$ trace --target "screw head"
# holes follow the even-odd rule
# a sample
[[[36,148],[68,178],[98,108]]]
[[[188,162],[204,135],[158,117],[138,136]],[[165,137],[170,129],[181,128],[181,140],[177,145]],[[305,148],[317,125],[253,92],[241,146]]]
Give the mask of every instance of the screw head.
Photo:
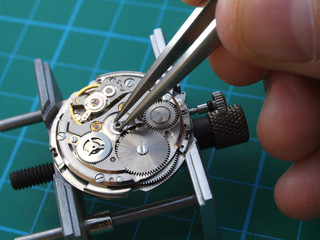
[[[78,139],[76,136],[72,136],[71,138],[71,142],[74,143],[75,143],[79,140]]]
[[[125,82],[125,85],[128,87],[133,87],[135,83],[135,81],[134,80],[129,78],[129,80],[128,78]]]
[[[171,98],[171,94],[167,93],[161,98],[165,101],[169,101]]]
[[[105,179],[103,174],[101,173],[97,174],[95,177],[95,181],[98,183],[102,183],[104,180]]]
[[[63,132],[59,132],[57,136],[57,140],[59,141],[63,141],[66,137],[66,134]]]
[[[143,145],[139,145],[137,148],[137,150],[138,154],[143,155],[147,154],[148,152],[148,147],[147,146],[142,144]]]

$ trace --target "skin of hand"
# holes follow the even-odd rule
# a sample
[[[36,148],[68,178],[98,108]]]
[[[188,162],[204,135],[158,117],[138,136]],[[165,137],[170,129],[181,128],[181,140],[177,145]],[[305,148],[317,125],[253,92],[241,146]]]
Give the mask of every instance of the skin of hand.
[[[274,199],[279,209],[288,216],[296,219],[309,220],[320,217],[320,59],[320,0],[218,0],[216,12],[217,29],[222,45],[209,56],[210,65],[218,76],[226,82],[238,86],[252,84],[264,78],[266,95],[264,104],[261,110],[257,126],[257,132],[261,144],[268,153],[277,158],[288,161],[295,161],[292,167],[288,169],[278,181],[274,191]],[[195,6],[201,5],[202,0],[184,0],[185,3]]]

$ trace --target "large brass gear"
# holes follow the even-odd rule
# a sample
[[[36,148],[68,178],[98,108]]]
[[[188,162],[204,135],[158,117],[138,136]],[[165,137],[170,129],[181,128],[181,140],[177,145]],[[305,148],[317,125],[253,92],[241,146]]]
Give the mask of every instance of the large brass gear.
[[[170,154],[170,147],[169,143],[164,135],[157,131],[156,131],[142,127],[141,128],[130,130],[125,132],[119,139],[116,145],[116,152],[119,159],[125,169],[130,173],[141,176],[144,176],[157,173],[159,171],[165,166],[169,158]]]

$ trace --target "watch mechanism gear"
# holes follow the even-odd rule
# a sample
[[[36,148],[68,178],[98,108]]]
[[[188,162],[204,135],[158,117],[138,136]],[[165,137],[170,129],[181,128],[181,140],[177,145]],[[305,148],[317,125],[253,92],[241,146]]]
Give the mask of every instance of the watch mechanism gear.
[[[153,188],[159,185],[174,174],[177,169],[180,165],[178,160],[178,156],[176,154],[175,157],[160,171],[156,174],[149,178],[141,182],[139,185],[140,186],[145,189],[152,188]]]
[[[50,132],[50,148],[54,155],[54,162],[63,177],[71,184],[82,191],[107,199],[124,196],[132,189],[136,190],[149,191],[169,179],[179,168],[185,159],[185,152],[188,148],[190,140],[187,133],[191,126],[191,120],[185,102],[185,95],[178,92],[172,92],[170,100],[160,100],[149,107],[145,112],[142,118],[137,118],[128,125],[123,130],[119,131],[114,128],[114,119],[135,88],[143,78],[144,74],[136,72],[116,72],[100,75],[87,86],[75,93],[63,103],[52,125]],[[181,114],[183,109],[186,114]]]
[[[163,168],[167,162],[170,155],[170,147],[168,142],[164,135],[159,132],[150,129],[142,128],[137,128],[139,129],[130,130],[124,133],[119,139],[119,141],[116,146],[116,152],[119,160],[126,169],[130,173],[138,175],[149,175],[157,172]]]
[[[112,148],[110,140],[106,135],[100,132],[90,132],[81,137],[78,143],[76,148],[78,156],[85,162],[94,164],[103,160],[110,154]]]
[[[171,128],[177,123],[178,117],[178,112],[176,107],[173,103],[166,101],[159,101],[150,106],[145,112],[144,115],[144,119],[146,122],[146,124],[149,128],[157,130],[163,130]]]

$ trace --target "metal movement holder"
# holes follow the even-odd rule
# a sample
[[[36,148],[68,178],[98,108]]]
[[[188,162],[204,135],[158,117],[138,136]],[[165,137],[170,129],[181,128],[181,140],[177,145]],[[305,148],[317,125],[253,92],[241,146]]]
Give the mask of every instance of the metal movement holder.
[[[219,233],[215,213],[215,203],[207,174],[200,157],[198,145],[195,137],[186,156],[186,162],[194,190],[194,194],[181,196],[170,199],[115,213],[105,212],[89,216],[86,213],[82,193],[70,185],[60,174],[56,169],[53,178],[58,208],[60,219],[61,227],[38,233],[16,238],[17,239],[54,239],[58,238],[73,239],[89,239],[89,233],[102,230],[112,231],[114,227],[131,221],[135,221],[143,218],[194,205],[197,205],[199,209],[199,215],[201,222],[205,240],[219,239]],[[36,59],[34,65],[39,97],[40,101],[41,111],[22,115],[0,121],[0,131],[6,130],[38,122],[43,121],[49,131],[62,102],[62,98],[48,63],[43,63],[40,59]],[[161,29],[156,29],[151,37],[152,46],[156,57],[159,55],[166,45]],[[199,112],[196,108],[189,111]],[[51,179],[46,179],[45,182]]]

